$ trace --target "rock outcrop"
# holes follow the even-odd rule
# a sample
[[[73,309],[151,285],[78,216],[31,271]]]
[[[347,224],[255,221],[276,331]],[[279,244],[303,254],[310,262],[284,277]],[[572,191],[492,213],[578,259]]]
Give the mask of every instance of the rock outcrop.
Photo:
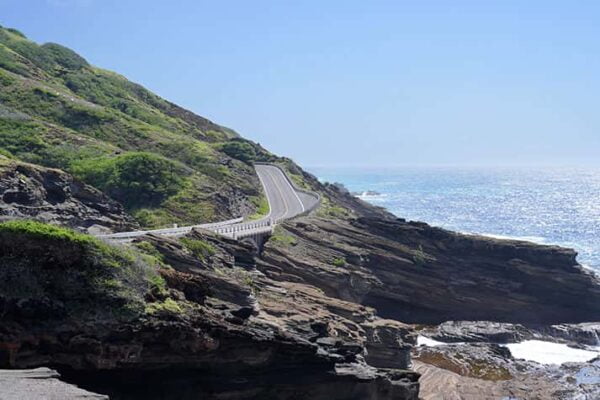
[[[44,367],[27,370],[0,370],[0,398],[4,400],[33,400],[37,399],[56,400],[108,400],[108,396],[96,394],[79,388],[64,382],[60,380],[60,374],[53,370]]]
[[[33,252],[26,267],[18,255],[43,244],[41,238],[14,234],[0,246],[0,261],[3,265],[0,287],[0,303],[3,319],[0,328],[0,368],[30,368],[47,364],[58,370],[68,382],[73,382],[88,390],[108,395],[113,399],[162,399],[165,394],[178,399],[418,399],[418,374],[408,371],[410,344],[414,339],[407,326],[395,321],[378,320],[371,308],[326,296],[322,291],[303,283],[273,281],[247,265],[252,256],[253,247],[219,238],[207,232],[192,232],[185,241],[143,236],[134,246],[146,252],[147,256],[132,257],[129,250],[110,249],[83,239],[43,238],[46,253]],[[146,257],[160,261],[156,270],[162,279],[152,275],[153,268]],[[121,290],[126,283],[145,298]],[[84,292],[88,294],[80,308],[77,304]],[[116,271],[113,264],[124,257]],[[9,285],[23,290],[10,290]]]
[[[522,399],[535,400],[558,399],[565,400],[570,399],[594,400],[600,397],[600,359],[577,363],[567,363],[560,365],[543,365],[528,361],[514,359],[508,349],[494,344],[484,343],[464,343],[415,348],[413,354],[415,370],[421,374],[421,388],[420,397],[424,400],[431,400],[443,398],[453,398],[469,400],[494,399]]]
[[[0,156],[0,221],[20,218],[33,219],[44,222],[67,226],[92,233],[131,230],[138,226],[131,217],[125,213],[122,206],[91,186],[83,184],[62,171],[9,160]]]
[[[280,235],[290,237],[287,241],[272,241],[267,243],[262,254],[265,263],[258,265],[263,272],[276,280],[294,280],[317,286],[330,296],[360,303],[376,308],[380,316],[405,322],[435,324],[451,320],[483,320],[514,323],[541,324],[574,323],[600,320],[600,279],[577,264],[574,250],[517,241],[508,241],[460,234],[433,227],[426,224],[382,217],[360,217],[351,220],[311,217],[286,222]]]
[[[441,342],[450,343],[464,342],[469,343],[515,343],[527,340],[544,340],[569,344],[573,346],[600,346],[600,322],[573,324],[545,325],[537,325],[524,326],[520,324],[501,323],[486,321],[449,321],[439,325],[422,329],[421,333],[428,337]]]

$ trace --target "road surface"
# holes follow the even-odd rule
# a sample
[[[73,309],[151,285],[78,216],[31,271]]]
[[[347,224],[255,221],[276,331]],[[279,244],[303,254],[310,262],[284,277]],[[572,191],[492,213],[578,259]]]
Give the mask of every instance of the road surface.
[[[286,175],[280,168],[273,165],[263,164],[256,164],[255,169],[267,198],[269,206],[269,213],[265,216],[253,221],[244,221],[240,218],[208,224],[204,224],[181,227],[177,227],[153,230],[126,232],[97,236],[105,239],[115,241],[129,241],[135,238],[149,233],[166,236],[183,236],[194,228],[206,229],[229,237],[238,238],[246,237],[255,234],[262,234],[270,232],[277,223],[308,211],[315,207],[320,200],[317,195],[295,189]]]

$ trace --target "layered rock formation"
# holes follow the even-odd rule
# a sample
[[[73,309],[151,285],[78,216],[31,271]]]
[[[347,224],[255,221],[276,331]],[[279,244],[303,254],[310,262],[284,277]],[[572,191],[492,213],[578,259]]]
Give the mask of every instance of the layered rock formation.
[[[381,316],[406,322],[435,324],[450,320],[482,320],[534,324],[574,323],[600,320],[600,286],[598,278],[577,264],[573,250],[558,247],[464,235],[432,227],[426,224],[379,217],[362,217],[347,220],[313,217],[285,223],[281,235],[289,237],[288,244],[284,246],[268,242],[263,253],[265,264],[258,267],[274,279],[305,282],[322,288],[328,295],[374,307]]]
[[[216,398],[239,399],[417,399],[418,374],[408,371],[410,344],[415,341],[407,326],[397,322],[378,319],[371,308],[329,297],[316,288],[298,283],[272,281],[252,268],[252,247],[206,233],[194,232],[181,242],[155,237],[143,237],[135,246],[148,254],[120,266],[126,271],[113,271],[112,260],[130,256],[110,253],[91,263],[87,258],[97,253],[92,244],[45,238],[23,234],[1,242],[0,257],[3,267],[0,277],[0,303],[4,322],[0,327],[0,368],[22,368],[49,365],[59,370],[68,381],[77,383],[86,389],[109,395],[114,399],[157,399],[166,397],[181,399]],[[30,258],[26,267],[19,255],[43,245],[49,246],[47,252]],[[152,267],[144,257],[162,260],[157,270],[162,280],[151,275]],[[125,284],[133,285],[137,294],[121,290]],[[76,305],[85,291],[88,295],[81,307]],[[8,286],[23,288],[17,292]]]
[[[99,191],[90,186],[78,181],[71,176],[59,170],[37,166],[6,159],[0,155],[0,221],[21,218],[35,219],[40,221],[67,226],[92,233],[129,230],[136,228],[137,224],[130,216],[126,214],[122,206]]]

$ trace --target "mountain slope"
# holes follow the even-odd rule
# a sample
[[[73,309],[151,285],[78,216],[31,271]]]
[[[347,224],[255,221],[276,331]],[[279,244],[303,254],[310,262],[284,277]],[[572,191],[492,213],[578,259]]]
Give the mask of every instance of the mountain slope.
[[[261,202],[261,187],[249,162],[256,160],[269,161],[278,159],[256,144],[241,138],[234,131],[211,122],[159,97],[140,86],[115,73],[91,66],[85,59],[65,47],[51,43],[39,46],[14,29],[0,28],[0,151],[8,157],[45,166],[63,169],[101,190],[126,206],[127,210],[144,226],[159,226],[171,223],[197,223],[255,213]]]

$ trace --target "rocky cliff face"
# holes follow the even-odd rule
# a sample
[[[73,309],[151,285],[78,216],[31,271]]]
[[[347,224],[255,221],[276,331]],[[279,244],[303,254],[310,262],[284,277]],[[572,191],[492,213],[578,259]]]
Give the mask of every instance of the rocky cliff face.
[[[347,199],[346,203],[355,214],[354,218],[309,217],[285,223],[278,234],[282,239],[268,242],[262,254],[265,263],[258,267],[272,279],[303,282],[319,287],[330,296],[374,307],[380,316],[405,322],[437,324],[449,320],[482,320],[532,324],[571,323],[600,320],[600,280],[577,264],[574,250],[517,241],[508,241],[460,234],[433,227],[423,223],[405,221]]]
[[[0,246],[0,304],[3,318],[0,328],[0,368],[26,368],[47,365],[59,370],[65,379],[91,391],[109,395],[113,399],[221,399],[418,399],[418,374],[408,371],[410,344],[414,342],[409,327],[398,322],[378,319],[371,308],[326,296],[322,291],[301,283],[273,281],[251,267],[255,262],[252,247],[205,233],[195,232],[180,242],[151,236],[140,239],[134,246],[143,253],[133,258],[129,250],[110,250],[108,256],[95,256],[104,262],[89,261],[90,254],[97,254],[93,243],[42,238],[12,232]],[[112,271],[115,256],[129,260],[125,271]],[[19,254],[24,251],[33,254],[25,266]],[[135,288],[136,295],[120,290],[126,284]],[[30,251],[44,244],[49,247],[45,253]],[[88,293],[81,308],[76,305],[83,293]],[[153,268],[146,257],[160,262]]]
[[[9,160],[0,156],[0,221],[19,218],[34,219],[45,222],[67,226],[88,232],[119,231],[135,229],[137,225],[131,217],[125,213],[122,206],[99,191],[75,179],[62,171]]]

